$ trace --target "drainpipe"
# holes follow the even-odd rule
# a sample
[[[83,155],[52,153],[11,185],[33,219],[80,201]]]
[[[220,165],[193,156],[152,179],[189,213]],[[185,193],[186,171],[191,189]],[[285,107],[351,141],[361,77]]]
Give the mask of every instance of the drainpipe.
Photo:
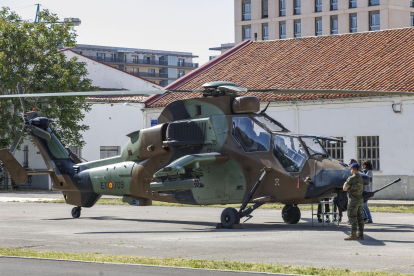
[[[295,102],[294,103],[293,105],[296,111],[296,132],[299,133],[299,113],[298,108]]]

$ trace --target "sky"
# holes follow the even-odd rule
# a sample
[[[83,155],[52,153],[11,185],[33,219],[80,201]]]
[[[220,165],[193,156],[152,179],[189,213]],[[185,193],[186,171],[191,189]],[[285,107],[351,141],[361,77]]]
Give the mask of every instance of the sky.
[[[224,43],[234,43],[234,0],[136,0],[130,1],[124,0],[108,1],[74,0],[69,1],[41,0],[41,9],[46,8],[57,14],[61,20],[66,17],[80,18],[82,22],[80,26],[74,28],[78,33],[77,44],[86,44],[172,51],[191,52],[200,57],[193,60],[201,65],[209,60],[209,56],[218,55],[220,51],[209,51],[210,47],[217,47]],[[1,0],[0,6],[7,6],[16,12],[24,19],[30,19],[34,20],[36,12],[35,2],[26,0]]]

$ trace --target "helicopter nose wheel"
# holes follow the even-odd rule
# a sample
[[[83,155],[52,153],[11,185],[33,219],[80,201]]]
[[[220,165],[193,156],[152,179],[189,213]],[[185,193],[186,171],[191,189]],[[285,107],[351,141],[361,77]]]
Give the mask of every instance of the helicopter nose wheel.
[[[81,207],[77,206],[79,207],[74,207],[71,212],[73,218],[79,218],[81,214]]]
[[[221,224],[223,228],[227,228],[230,229],[235,224],[239,224],[240,222],[240,216],[238,211],[234,208],[227,208],[225,209],[224,209],[221,215]]]
[[[297,224],[299,221],[301,217],[301,213],[299,208],[295,205],[288,204],[287,206],[286,204],[282,210],[282,217],[285,223],[288,224]]]

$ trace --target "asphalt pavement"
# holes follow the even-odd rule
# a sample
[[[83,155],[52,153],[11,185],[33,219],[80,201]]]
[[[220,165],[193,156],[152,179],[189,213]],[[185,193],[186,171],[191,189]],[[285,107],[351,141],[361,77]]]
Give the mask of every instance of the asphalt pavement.
[[[240,272],[183,268],[139,265],[117,264],[86,262],[60,260],[21,258],[0,257],[0,275],[27,276],[25,275],[54,276],[58,275],[65,276],[97,276],[120,275],[126,276],[130,275],[139,276],[164,276],[166,275],[173,276],[253,276],[276,275],[281,276],[289,274],[278,274],[258,273]]]
[[[24,248],[43,251],[80,252],[95,252],[109,254],[160,257],[175,257],[218,260],[231,260],[322,267],[330,267],[346,269],[382,271],[414,274],[414,214],[394,213],[373,213],[374,224],[368,224],[365,229],[366,239],[362,241],[346,241],[342,239],[350,234],[350,226],[345,223],[324,227],[317,223],[312,228],[310,211],[304,211],[300,222],[295,225],[286,225],[282,220],[280,210],[258,209],[253,213],[254,217],[242,224],[244,229],[214,229],[222,213],[222,208],[148,206],[144,207],[117,205],[97,205],[92,208],[83,208],[81,219],[73,219],[70,214],[72,206],[64,204],[4,202],[0,204],[0,247]]]

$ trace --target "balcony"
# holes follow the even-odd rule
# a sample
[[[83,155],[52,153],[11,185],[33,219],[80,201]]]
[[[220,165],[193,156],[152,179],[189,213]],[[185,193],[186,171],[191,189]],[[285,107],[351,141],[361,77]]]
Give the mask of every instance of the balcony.
[[[132,62],[132,64],[140,64],[157,65],[163,65],[167,66],[168,65],[168,61],[151,60],[145,59],[133,59]]]
[[[133,75],[145,78],[169,78],[168,73],[158,73],[140,72],[136,72],[130,71],[129,73],[133,74]]]
[[[198,63],[192,63],[182,62],[178,62],[177,65],[179,67],[185,67],[198,68],[199,64],[198,66]]]
[[[146,65],[167,66],[174,66],[168,64],[168,61],[151,60],[145,59],[133,59],[129,61],[125,61],[125,59],[124,58],[116,57],[107,57],[87,56],[90,58],[101,62],[108,63],[113,63],[134,64]],[[198,68],[199,64],[197,63],[177,62],[177,67],[179,67]]]

